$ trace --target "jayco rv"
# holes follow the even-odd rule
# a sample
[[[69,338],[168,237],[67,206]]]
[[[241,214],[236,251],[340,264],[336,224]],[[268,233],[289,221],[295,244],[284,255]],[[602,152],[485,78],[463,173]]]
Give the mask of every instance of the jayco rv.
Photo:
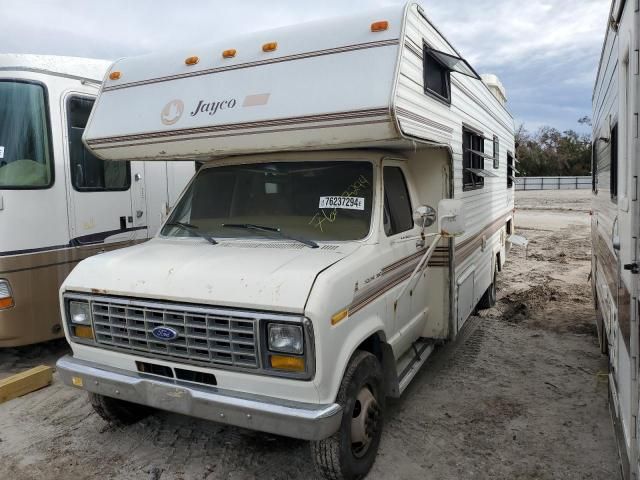
[[[60,359],[57,367],[64,382],[87,391],[96,411],[112,422],[133,422],[154,407],[216,421],[308,440],[319,472],[329,478],[361,478],[373,465],[381,435],[386,396],[399,397],[438,343],[453,339],[476,307],[494,304],[496,277],[505,262],[512,230],[514,123],[499,94],[504,91],[495,77],[489,87],[432,24],[419,4],[411,4],[258,33],[209,45],[118,61],[109,71],[83,139],[94,155],[109,161],[197,158],[204,162],[157,236],[147,243],[83,260],[61,287],[61,306],[73,354]]]
[[[639,394],[638,375],[639,336],[638,323],[638,276],[640,272],[638,239],[640,235],[640,209],[638,203],[639,150],[638,133],[638,118],[640,102],[640,86],[638,74],[638,40],[640,20],[637,2],[615,0],[612,4],[596,82],[593,94],[593,129],[592,262],[592,281],[600,346],[609,359],[609,380],[610,402],[625,479],[637,479],[639,474],[638,435]]]
[[[0,347],[19,346],[61,337],[63,333],[58,305],[58,290],[65,277],[79,261],[97,253],[138,242],[156,233],[164,215],[195,171],[193,163],[102,162],[84,148],[81,139],[100,85],[111,62],[82,58],[0,54]]]

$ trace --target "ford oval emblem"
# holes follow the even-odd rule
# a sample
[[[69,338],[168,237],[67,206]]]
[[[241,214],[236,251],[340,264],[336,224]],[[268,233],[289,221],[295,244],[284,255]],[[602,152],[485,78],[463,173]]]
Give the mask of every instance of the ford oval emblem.
[[[151,333],[154,337],[158,339],[167,341],[174,340],[178,337],[178,332],[172,328],[163,326],[159,326],[154,328]]]

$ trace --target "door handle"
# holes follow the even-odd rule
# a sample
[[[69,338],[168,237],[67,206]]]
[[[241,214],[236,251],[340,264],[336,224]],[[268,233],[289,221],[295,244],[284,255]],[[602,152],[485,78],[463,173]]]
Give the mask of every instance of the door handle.
[[[136,213],[136,218],[140,218],[142,217],[144,212],[141,210],[137,210]]]
[[[137,182],[138,182],[142,179],[142,175],[140,173],[136,173],[134,176],[134,180]]]

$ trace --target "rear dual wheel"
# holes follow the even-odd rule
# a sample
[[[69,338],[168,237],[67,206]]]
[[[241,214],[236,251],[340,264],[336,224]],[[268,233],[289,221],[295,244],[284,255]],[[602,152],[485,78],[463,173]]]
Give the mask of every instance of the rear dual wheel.
[[[324,478],[331,480],[353,480],[363,478],[370,470],[376,457],[383,429],[384,394],[382,369],[377,358],[369,352],[357,351],[350,361],[339,390],[337,401],[343,408],[341,427],[334,435],[326,439],[311,443],[311,453],[317,471]]]
[[[478,304],[478,308],[482,310],[491,308],[496,305],[497,295],[497,290],[496,286],[497,282],[497,265],[495,266],[492,282],[491,284],[483,295]]]

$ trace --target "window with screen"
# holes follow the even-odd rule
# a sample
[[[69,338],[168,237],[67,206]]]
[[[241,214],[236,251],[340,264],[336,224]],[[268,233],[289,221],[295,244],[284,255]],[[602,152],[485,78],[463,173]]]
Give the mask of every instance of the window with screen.
[[[468,129],[463,129],[463,191],[483,188],[484,184],[484,177],[476,173],[472,170],[484,170],[484,137],[480,134]]]
[[[387,236],[392,236],[405,231],[412,229],[414,225],[410,198],[405,178],[402,170],[398,167],[386,166],[383,173],[384,179],[384,229]]]
[[[425,45],[423,52],[424,92],[448,103],[451,101],[450,82],[450,70],[433,55],[430,52]]]
[[[496,135],[493,138],[493,168],[498,170],[499,166],[499,139]]]
[[[130,165],[128,161],[103,161],[94,156],[87,150],[82,142],[82,136],[95,100],[84,97],[71,97],[67,102],[68,129],[69,135],[69,151],[71,170],[71,179],[73,187],[78,191],[124,191],[129,189],[131,184]]]
[[[619,125],[615,124],[611,131],[610,144],[610,156],[611,160],[610,167],[610,194],[611,198],[614,202],[617,201],[618,193],[618,126]]]
[[[513,165],[514,161],[513,156],[511,152],[507,152],[507,188],[511,188],[513,187],[514,179],[514,175],[513,177],[514,172]]]

